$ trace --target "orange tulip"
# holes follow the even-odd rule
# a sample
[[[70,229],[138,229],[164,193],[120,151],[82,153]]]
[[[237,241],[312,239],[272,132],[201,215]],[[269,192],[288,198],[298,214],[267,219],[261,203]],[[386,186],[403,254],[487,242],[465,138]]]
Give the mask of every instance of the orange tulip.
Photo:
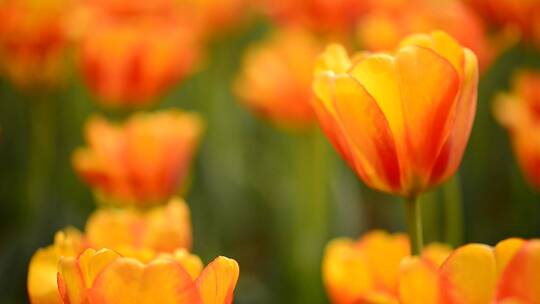
[[[107,249],[98,250],[89,249],[76,258],[70,257],[62,258],[59,263],[58,284],[63,303],[77,304],[110,303],[120,304],[125,303],[155,303],[198,304],[232,304],[233,293],[239,274],[239,268],[236,261],[223,257],[218,257],[203,270],[200,261],[195,257],[180,251],[173,254],[164,254],[147,263],[142,263],[137,260],[121,256],[115,252]]]
[[[495,105],[495,116],[503,126],[510,130],[513,147],[520,166],[528,180],[536,189],[540,189],[540,73],[529,71],[523,71],[515,76],[512,92],[508,94],[500,94]]]
[[[84,78],[89,87],[103,105],[112,107],[145,105],[154,101],[165,91],[193,71],[200,55],[201,47],[199,21],[188,8],[177,5],[172,1],[145,2],[137,1],[132,2],[119,0],[111,2],[94,0],[82,7],[73,14],[73,34],[79,43],[79,59]]]
[[[450,249],[443,245],[433,244],[425,248],[421,257],[410,257],[409,242],[407,236],[400,234],[390,235],[382,231],[371,231],[357,241],[346,239],[336,239],[328,244],[324,255],[322,269],[324,282],[332,303],[338,304],[359,303],[426,303],[424,304],[435,303],[438,294],[437,275],[437,268],[450,253]]]
[[[311,89],[312,73],[317,56],[323,48],[322,44],[307,32],[296,29],[288,29],[275,33],[267,40],[251,46],[244,57],[242,71],[236,83],[235,90],[241,101],[260,115],[279,125],[302,127],[310,125],[314,122],[315,117],[310,104],[313,97]]]
[[[261,3],[262,10],[279,23],[290,26],[290,25],[297,26],[306,27],[312,30],[334,34],[351,33],[358,18],[366,11],[367,1],[349,0],[299,0],[295,1],[283,0],[263,0]]]
[[[200,15],[203,31],[208,35],[216,35],[229,29],[240,23],[247,15],[249,8],[250,0],[181,0],[181,2],[191,6],[196,14]]]
[[[198,115],[174,110],[152,113],[141,113],[133,115],[122,125],[117,125],[107,122],[104,118],[94,117],[89,120],[86,126],[86,137],[89,147],[80,148],[73,154],[73,165],[78,174],[90,185],[95,188],[97,194],[104,198],[109,202],[119,204],[126,204],[147,205],[166,201],[174,195],[178,186],[183,185],[188,175],[190,164],[203,128],[203,123]]]
[[[86,224],[86,238],[90,248],[111,248],[125,255],[133,256],[135,251],[172,252],[180,248],[191,249],[191,226],[188,208],[183,200],[176,198],[170,201],[166,206],[159,206],[143,211],[131,208],[117,209],[102,209],[95,212],[91,215]]]
[[[469,49],[464,48],[444,32],[437,31],[430,34],[416,34],[404,39],[395,53],[360,54],[350,59],[342,46],[330,45],[317,62],[313,87],[317,97],[313,104],[321,126],[334,145],[366,184],[373,188],[412,199],[420,193],[441,183],[454,174],[458,168],[469,137],[475,113],[478,72],[476,56]]]
[[[0,2],[0,48],[1,68],[16,85],[24,88],[36,86],[52,86],[57,84],[60,80],[63,68],[64,53],[67,41],[63,23],[67,9],[65,8],[71,4],[69,0],[46,0],[41,1],[31,0],[5,0]]]
[[[439,271],[440,303],[476,303],[480,304],[501,303],[540,303],[540,250],[540,240],[533,240],[527,241],[519,239],[509,239],[499,243],[493,248],[480,244],[469,244],[459,248],[451,254],[441,267]]]
[[[442,30],[448,33],[464,46],[471,49],[477,56],[481,67],[486,67],[491,60],[493,54],[486,38],[486,32],[480,18],[470,9],[459,1],[433,1],[412,1],[399,4],[401,5],[379,4],[375,5],[359,20],[357,32],[361,45],[372,51],[391,51],[398,45],[400,40],[406,36],[411,34],[436,30]]]
[[[69,228],[56,233],[54,240],[54,244],[39,250],[32,256],[29,267],[28,272],[27,288],[29,296],[30,302],[34,304],[53,304],[62,303],[58,293],[56,280],[57,266],[60,257],[65,256],[76,256],[82,252],[86,246],[82,234],[77,230],[73,228]]]

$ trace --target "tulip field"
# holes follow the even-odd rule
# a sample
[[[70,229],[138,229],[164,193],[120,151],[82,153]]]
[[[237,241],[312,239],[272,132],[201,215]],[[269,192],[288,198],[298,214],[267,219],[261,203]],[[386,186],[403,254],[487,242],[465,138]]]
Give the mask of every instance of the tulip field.
[[[63,304],[232,304],[359,304],[540,304],[540,30],[540,1],[488,0],[58,0],[0,0],[0,303]]]

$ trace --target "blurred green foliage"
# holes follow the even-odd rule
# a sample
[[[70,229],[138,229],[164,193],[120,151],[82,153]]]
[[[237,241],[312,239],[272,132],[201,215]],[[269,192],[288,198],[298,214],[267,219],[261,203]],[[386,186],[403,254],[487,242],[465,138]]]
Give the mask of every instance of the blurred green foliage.
[[[231,256],[241,264],[241,278],[236,291],[235,303],[327,303],[320,276],[320,261],[325,243],[334,236],[358,237],[361,233],[374,228],[404,231],[403,206],[398,199],[366,189],[337,155],[317,129],[301,132],[282,131],[256,118],[236,101],[230,89],[246,45],[264,36],[268,26],[261,24],[224,38],[209,45],[206,62],[197,73],[166,94],[157,108],[179,107],[200,112],[207,119],[207,130],[193,168],[191,186],[186,199],[191,207],[194,232],[194,251],[207,261],[218,255]],[[74,174],[70,162],[72,150],[83,143],[82,128],[89,114],[101,111],[92,101],[92,97],[74,71],[63,88],[53,92],[19,92],[5,81],[0,84],[0,303],[26,303],[26,272],[30,257],[37,248],[50,244],[56,230],[69,225],[83,228],[86,217],[95,207],[91,192]],[[509,236],[540,237],[540,198],[525,182],[512,154],[507,134],[492,118],[491,103],[494,94],[507,87],[513,71],[520,67],[540,65],[540,57],[535,50],[520,45],[506,52],[481,78],[476,121],[460,172],[465,218],[464,241],[494,243]],[[443,194],[437,190],[423,199],[424,206],[427,241],[444,241]],[[106,113],[110,117],[123,117],[128,113]]]

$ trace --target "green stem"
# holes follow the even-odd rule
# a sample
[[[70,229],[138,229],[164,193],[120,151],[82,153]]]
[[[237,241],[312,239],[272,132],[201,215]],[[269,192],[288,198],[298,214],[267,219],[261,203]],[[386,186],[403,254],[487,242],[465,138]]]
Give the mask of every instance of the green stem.
[[[420,200],[417,199],[417,197],[413,197],[406,200],[406,206],[407,226],[409,234],[411,245],[411,255],[418,255],[422,252],[423,246],[423,233],[422,226],[421,209]]]
[[[442,190],[444,198],[445,226],[445,242],[454,246],[458,246],[462,243],[463,233],[463,209],[459,175],[456,174],[454,178],[453,178],[444,185]]]

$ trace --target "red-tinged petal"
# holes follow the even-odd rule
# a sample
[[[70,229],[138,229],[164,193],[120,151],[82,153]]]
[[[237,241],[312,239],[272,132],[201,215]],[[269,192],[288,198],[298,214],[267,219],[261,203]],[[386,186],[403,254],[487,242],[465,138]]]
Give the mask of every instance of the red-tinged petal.
[[[525,243],[508,263],[502,274],[498,285],[497,294],[497,300],[502,301],[511,301],[534,304],[540,303],[540,240],[532,240]]]
[[[336,304],[345,304],[356,303],[356,300],[374,288],[374,281],[365,255],[355,242],[349,239],[337,239],[330,242],[326,247],[323,260],[322,269],[323,280],[331,300]]]
[[[400,191],[400,171],[394,139],[388,123],[382,111],[373,98],[358,81],[351,77],[338,75],[334,79],[333,94],[336,111],[346,136],[351,145],[351,151],[357,167],[361,168],[370,179],[364,182],[381,191],[396,192]]]
[[[235,260],[224,257],[218,257],[204,269],[197,281],[197,287],[202,300],[202,304],[228,304],[232,303],[234,290],[239,276],[239,266]]]
[[[421,257],[426,260],[432,263],[438,267],[440,267],[447,258],[451,254],[452,250],[449,246],[445,244],[435,243],[431,243],[422,250]]]
[[[453,127],[455,107],[460,88],[460,80],[457,72],[448,61],[430,49],[414,46],[409,46],[399,50],[396,56],[396,62],[399,75],[399,84],[410,158],[414,173],[414,183],[411,194],[429,187],[428,181],[437,158]]]
[[[387,121],[392,135],[394,139],[399,161],[401,176],[401,182],[405,183],[410,180],[410,176],[405,176],[410,172],[408,158],[405,143],[405,129],[401,98],[399,88],[399,83],[395,58],[389,55],[381,53],[365,57],[364,59],[358,61],[352,68],[350,72],[352,76],[356,79],[374,100],[382,112]]]
[[[420,303],[425,304],[437,304],[438,302],[439,292],[437,272],[437,268],[435,264],[417,257],[409,257],[402,261],[400,269],[398,288],[399,296],[401,304],[416,304]]]
[[[134,303],[147,304],[159,302],[165,304],[194,304],[201,303],[193,281],[190,276],[182,267],[179,263],[171,259],[156,259],[146,266],[135,259],[125,258],[119,258],[102,270],[97,277],[89,293],[90,303],[111,304],[129,304]]]
[[[479,244],[470,244],[459,248],[452,253],[440,268],[439,273],[440,302],[444,304],[490,304],[495,293],[497,274],[495,256],[492,248],[488,246]]]
[[[469,49],[464,49],[465,61],[463,79],[461,90],[458,100],[457,100],[454,125],[450,135],[443,147],[439,155],[431,173],[430,183],[435,184],[448,178],[454,174],[458,168],[461,162],[471,131],[476,111],[478,79],[478,65],[476,57]]]
[[[500,276],[510,261],[524,244],[526,242],[522,239],[516,238],[512,238],[499,242],[495,247],[495,253],[497,264],[497,271],[499,276]]]

